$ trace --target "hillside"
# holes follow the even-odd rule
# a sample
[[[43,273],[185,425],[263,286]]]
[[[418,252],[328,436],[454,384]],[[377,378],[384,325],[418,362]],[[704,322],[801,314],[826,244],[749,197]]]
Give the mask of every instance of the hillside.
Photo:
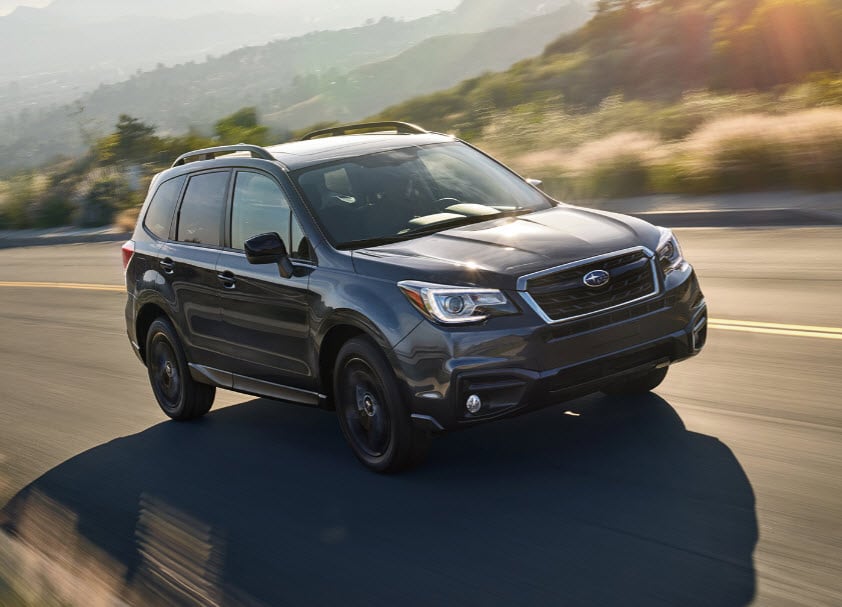
[[[165,132],[183,133],[190,128],[207,129],[219,117],[244,106],[256,106],[262,112],[276,113],[275,127],[299,127],[298,119],[322,119],[365,114],[407,96],[391,94],[384,102],[370,95],[368,105],[359,99],[367,93],[358,91],[351,106],[335,96],[333,103],[318,102],[319,110],[282,116],[286,109],[324,94],[329,100],[334,81],[353,82],[356,76],[345,77],[346,73],[365,64],[385,61],[430,38],[443,35],[475,32],[510,24],[566,6],[569,25],[554,16],[555,33],[538,24],[540,43],[524,44],[522,33],[510,50],[489,55],[487,64],[482,56],[471,57],[470,70],[463,71],[439,54],[436,63],[427,63],[423,57],[409,55],[398,60],[399,69],[437,71],[446,76],[443,80],[427,76],[406,95],[450,85],[464,76],[502,67],[534,53],[559,32],[572,29],[584,22],[588,12],[571,0],[465,0],[456,9],[410,21],[399,21],[386,18],[364,26],[336,31],[321,31],[260,46],[244,48],[199,64],[190,62],[136,74],[127,81],[97,88],[72,104],[48,110],[29,109],[18,115],[7,112],[0,129],[0,157],[5,160],[2,170],[38,164],[55,155],[79,153],[95,137],[105,133],[123,112],[152,123]],[[470,37],[461,46],[467,50],[474,43]],[[377,86],[387,91],[389,83]]]
[[[516,61],[540,52],[546,44],[561,32],[573,30],[586,22],[591,14],[578,4],[571,4],[552,13],[528,19],[517,25],[474,34],[458,34],[435,37],[424,41],[393,58],[359,67],[345,74],[331,75],[326,79],[301,81],[264,108],[264,122],[277,128],[299,128],[303,125],[324,121],[350,121],[359,119],[384,106],[421,93],[450,86],[467,77],[510,66]]]
[[[621,94],[625,99],[676,100],[688,90],[755,91],[798,82],[815,72],[842,72],[842,0],[723,0],[714,4],[698,0],[601,0],[599,12],[584,27],[549,44],[541,56],[518,63],[506,71],[463,82],[453,89],[407,101],[382,112],[379,116],[398,116],[439,129],[467,128],[472,131],[483,126],[480,108],[504,110],[526,104],[545,103],[578,111],[594,107],[610,95]]]
[[[330,10],[323,10],[326,0],[277,2],[273,0],[245,0],[235,3],[224,0],[181,0],[175,3],[162,0],[56,0],[42,9],[23,7],[0,19],[0,114],[5,116],[71,102],[100,85],[124,81],[140,70],[150,70],[159,65],[174,65],[190,61],[202,61],[243,47],[301,35],[317,30],[333,30],[355,26],[387,16],[394,18],[417,18],[444,9],[453,9],[460,0],[428,0],[403,6],[383,0],[362,0],[351,5],[337,4]]]
[[[829,189],[842,187],[842,6],[841,0],[723,0],[713,3],[696,0],[600,0],[598,13],[584,27],[549,44],[540,56],[517,63],[507,70],[463,81],[453,88],[401,102],[373,115],[372,119],[401,119],[466,137],[497,153],[518,170],[553,181],[556,195],[568,198],[646,194],[654,192],[700,192],[789,188]]]

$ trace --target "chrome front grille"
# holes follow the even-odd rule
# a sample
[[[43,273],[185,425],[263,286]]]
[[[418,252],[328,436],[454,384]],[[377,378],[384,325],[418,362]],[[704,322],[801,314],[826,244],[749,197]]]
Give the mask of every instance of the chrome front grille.
[[[553,323],[576,319],[604,312],[644,300],[659,293],[656,267],[651,252],[643,248],[637,248],[583,260],[523,277],[519,285],[526,299],[546,322]],[[605,286],[593,288],[585,285],[584,276],[596,270],[609,272],[610,280]]]

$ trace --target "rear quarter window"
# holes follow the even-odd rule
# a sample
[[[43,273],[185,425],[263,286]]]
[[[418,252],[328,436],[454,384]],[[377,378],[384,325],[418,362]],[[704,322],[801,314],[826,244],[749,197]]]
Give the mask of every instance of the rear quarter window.
[[[159,185],[150,202],[143,224],[147,230],[160,240],[168,240],[175,208],[186,177],[181,176],[163,182]]]

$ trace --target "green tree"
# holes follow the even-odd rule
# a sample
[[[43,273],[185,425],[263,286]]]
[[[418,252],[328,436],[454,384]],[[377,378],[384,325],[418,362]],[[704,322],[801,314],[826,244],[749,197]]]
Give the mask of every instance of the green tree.
[[[160,148],[160,140],[155,134],[155,127],[144,123],[138,119],[125,114],[120,114],[115,132],[95,142],[95,153],[99,161],[106,164],[111,163],[143,163],[152,160]]]
[[[250,143],[256,145],[267,145],[268,128],[259,124],[256,108],[252,107],[246,107],[218,121],[215,126],[215,131],[220,143],[225,144]]]

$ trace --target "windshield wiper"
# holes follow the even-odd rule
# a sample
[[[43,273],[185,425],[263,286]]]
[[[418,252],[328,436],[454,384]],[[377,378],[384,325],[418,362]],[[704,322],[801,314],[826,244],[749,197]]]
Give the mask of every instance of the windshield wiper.
[[[492,215],[466,216],[457,218],[453,218],[415,228],[396,235],[369,238],[350,241],[339,244],[335,247],[340,250],[358,249],[396,243],[439,232],[445,229],[455,228],[500,218],[521,215],[533,212],[533,209],[516,209],[502,212]]]
[[[532,213],[533,209],[513,209],[515,210],[503,211],[493,215],[482,215],[468,216],[448,219],[415,228],[407,231],[402,234],[412,236],[421,235],[438,232],[444,230],[502,218]]]
[[[389,236],[369,238],[350,241],[339,244],[335,247],[339,250],[357,249],[395,243],[407,240],[406,235],[397,235],[395,236]]]

